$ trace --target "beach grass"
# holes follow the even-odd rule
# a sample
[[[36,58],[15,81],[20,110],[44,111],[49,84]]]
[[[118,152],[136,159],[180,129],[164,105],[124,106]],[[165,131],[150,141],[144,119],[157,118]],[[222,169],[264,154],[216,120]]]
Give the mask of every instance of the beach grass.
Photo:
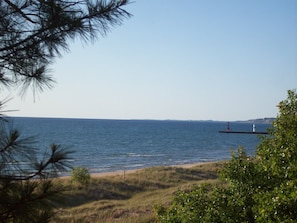
[[[207,183],[212,184],[219,184],[218,175],[218,171],[225,162],[214,162],[212,163],[204,163],[188,166],[156,167],[147,168],[135,171],[125,171],[113,173],[92,175],[91,181],[88,186],[83,186],[72,184],[70,178],[66,178],[58,179],[56,183],[64,185],[67,189],[63,195],[63,200],[57,205],[56,214],[51,222],[63,222],[67,223],[82,222],[111,222],[130,223],[135,222],[142,223],[155,222],[154,211],[154,207],[162,205],[170,205],[174,193],[180,189],[185,189],[193,187],[195,185]]]

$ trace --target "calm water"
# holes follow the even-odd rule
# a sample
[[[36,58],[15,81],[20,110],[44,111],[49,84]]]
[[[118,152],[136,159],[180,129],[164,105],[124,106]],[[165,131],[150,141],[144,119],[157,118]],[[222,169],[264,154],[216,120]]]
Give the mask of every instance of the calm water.
[[[22,134],[29,136],[36,135],[41,153],[52,143],[60,144],[74,151],[72,155],[73,161],[72,166],[84,166],[89,168],[90,172],[106,172],[127,169],[133,169],[152,166],[184,164],[199,162],[223,160],[230,158],[230,149],[235,149],[240,146],[244,146],[248,154],[253,155],[259,140],[256,135],[236,134],[222,134],[217,131],[226,129],[226,122],[177,121],[126,120],[101,120],[79,119],[24,118],[13,118],[14,126],[19,128]],[[232,130],[245,131],[252,131],[252,124],[244,123],[234,123],[230,123]],[[265,124],[256,124],[257,131],[265,131],[269,125]]]

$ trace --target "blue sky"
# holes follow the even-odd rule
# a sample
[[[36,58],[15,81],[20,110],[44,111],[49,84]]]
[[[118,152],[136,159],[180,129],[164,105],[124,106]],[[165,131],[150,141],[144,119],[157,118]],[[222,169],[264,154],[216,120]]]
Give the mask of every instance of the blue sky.
[[[22,100],[17,95],[8,103],[8,109],[19,110],[8,114],[17,116],[122,119],[145,119],[214,120],[229,121],[268,117],[275,117],[278,111],[276,105],[287,96],[287,90],[297,88],[297,0],[188,0],[184,1],[170,0],[137,0],[126,8],[134,17],[124,21],[122,26],[116,27],[105,37],[91,44],[87,44],[77,41],[70,44],[71,52],[63,54],[63,58],[57,58],[51,69],[57,83],[54,88],[39,95],[34,102],[31,92]],[[8,95],[14,97],[14,91]]]

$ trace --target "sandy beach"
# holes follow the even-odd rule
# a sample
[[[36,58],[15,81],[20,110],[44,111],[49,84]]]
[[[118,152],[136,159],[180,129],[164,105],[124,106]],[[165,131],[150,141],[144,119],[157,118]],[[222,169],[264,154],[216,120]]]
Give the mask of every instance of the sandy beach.
[[[140,171],[144,169],[150,168],[152,167],[146,167],[144,168],[135,169],[127,170],[121,170],[109,172],[95,173],[91,173],[91,177],[94,178],[106,177],[113,176],[125,176],[125,175],[134,173],[138,171]],[[173,167],[186,168],[191,168],[196,166],[207,165],[205,164],[215,163],[215,161],[211,162],[201,162],[190,164],[172,165],[166,167]],[[60,179],[65,179],[70,178],[70,176],[61,176]]]
[[[136,172],[151,167],[145,167],[147,168],[142,168],[130,170],[123,170],[110,172],[98,173],[93,173],[92,172],[91,177],[97,178],[98,177],[117,176],[123,176],[127,174],[131,174]],[[204,164],[214,163],[212,162],[200,162],[196,163],[190,164],[172,165],[168,167],[170,167],[190,168],[200,165],[206,165]]]

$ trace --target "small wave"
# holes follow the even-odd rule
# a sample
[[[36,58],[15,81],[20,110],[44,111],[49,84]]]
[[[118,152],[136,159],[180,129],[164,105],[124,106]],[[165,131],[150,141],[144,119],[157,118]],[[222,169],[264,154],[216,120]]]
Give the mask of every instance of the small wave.
[[[90,168],[89,171],[91,173],[96,173],[107,172],[108,169],[106,168]]]
[[[134,165],[130,165],[124,166],[127,168],[135,168],[142,167],[145,165],[143,164],[132,164]]]
[[[164,154],[142,154],[130,153],[125,154],[129,157],[162,157],[166,155]]]

